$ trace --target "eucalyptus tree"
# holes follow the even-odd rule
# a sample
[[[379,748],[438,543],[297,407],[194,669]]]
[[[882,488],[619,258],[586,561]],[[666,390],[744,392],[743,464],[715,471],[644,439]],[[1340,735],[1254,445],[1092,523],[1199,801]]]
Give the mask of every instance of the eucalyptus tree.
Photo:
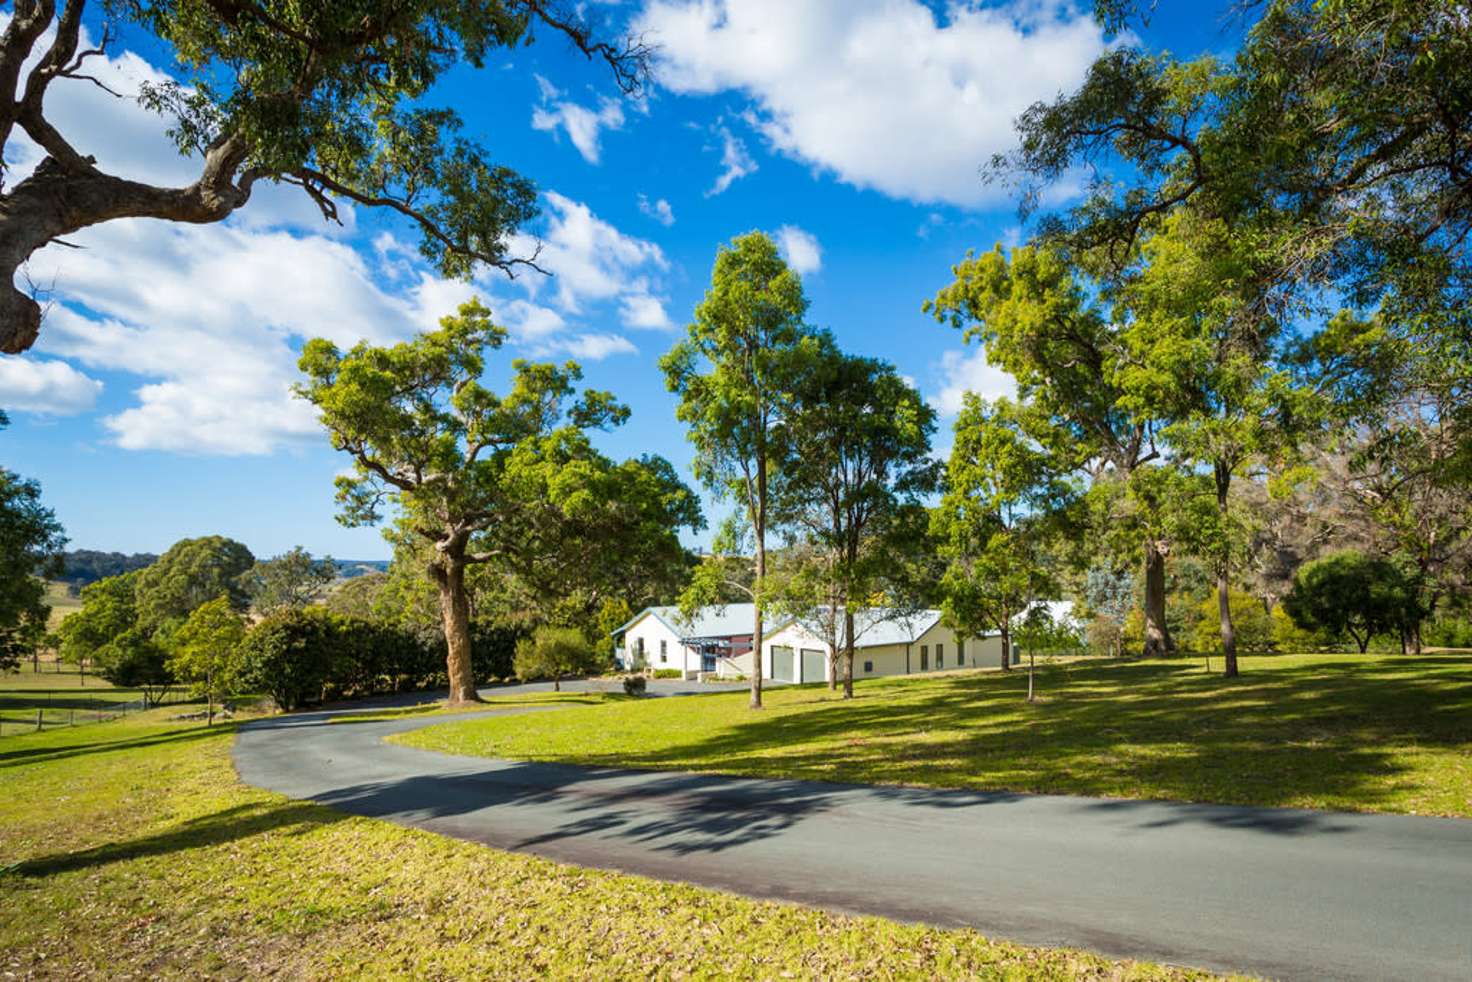
[[[1104,288],[1109,284],[1092,274],[1095,260],[1044,247],[1023,246],[1006,253],[1000,246],[979,256],[971,254],[953,268],[954,281],[924,305],[937,319],[963,331],[964,340],[983,344],[988,361],[1008,372],[1016,381],[1019,399],[1045,419],[1056,437],[1065,439],[1077,469],[1091,481],[1096,538],[1114,550],[1135,549],[1142,555],[1144,654],[1148,657],[1170,654],[1175,646],[1165,619],[1166,567],[1175,532],[1167,506],[1169,476],[1161,473],[1157,436],[1165,419],[1123,405],[1118,375],[1132,356],[1124,336],[1129,314]]]
[[[241,577],[255,565],[254,557],[244,544],[224,536],[215,535],[179,540],[153,563],[138,571],[134,582],[138,623],[143,630],[154,633],[183,621],[198,607],[223,595],[234,609],[244,612],[250,601]]]
[[[1045,418],[1008,399],[990,402],[968,393],[955,425],[955,441],[946,471],[945,494],[931,515],[931,531],[948,563],[940,583],[944,616],[957,632],[977,638],[992,630],[1002,637],[1002,670],[1009,670],[1012,663],[1012,633],[1016,618],[1058,590],[1052,545],[1078,495],[1067,456],[1057,454],[1057,435]]]
[[[371,0],[360,3],[299,3],[288,0],[149,0],[95,3],[89,10],[153,37],[174,55],[173,78],[142,84],[136,93],[116,92],[97,77],[92,67],[116,46],[118,36],[109,22],[95,39],[86,32],[87,0],[18,0],[0,38],[0,151],[9,163],[22,137],[40,149],[41,163],[18,180],[4,173],[0,213],[0,352],[23,352],[36,341],[43,312],[37,301],[10,283],[32,252],[88,226],[128,217],[198,224],[220,222],[247,204],[258,183],[296,186],[333,222],[344,203],[400,215],[420,234],[420,251],[443,275],[468,277],[478,263],[506,271],[535,266],[535,257],[511,255],[507,235],[536,212],[535,186],[459,133],[461,122],[455,111],[425,101],[437,81],[461,63],[479,67],[496,52],[530,41],[537,27],[561,35],[586,56],[607,63],[620,90],[634,92],[644,76],[648,51],[638,40],[604,40],[578,9],[553,0]],[[47,99],[56,86],[99,85],[123,102],[135,101],[165,117],[178,151],[198,161],[198,179],[182,187],[121,178],[85,151],[91,135],[69,126]]]
[[[315,559],[300,545],[268,560],[257,561],[240,579],[253,609],[264,614],[306,607],[320,599],[337,576],[337,565],[330,557]]]
[[[502,396],[481,385],[486,351],[500,348],[507,335],[480,303],[472,300],[441,320],[439,329],[387,348],[361,342],[346,353],[322,338],[306,344],[299,366],[308,378],[295,391],[316,406],[334,447],[354,458],[354,474],[337,477],[339,520],[348,525],[378,524],[386,503],[397,509],[397,525],[391,537],[421,541],[427,548],[427,570],[438,591],[452,703],[478,701],[470,654],[470,608],[465,576],[469,566],[494,562],[508,569],[556,557],[527,554],[528,544],[520,540],[530,515],[560,510],[547,496],[548,483],[559,484],[566,505],[606,463],[589,445],[584,430],[623,424],[629,412],[606,392],[586,391],[573,398],[582,371],[573,361],[561,366],[513,360],[511,388]]]
[[[784,422],[784,436],[792,458],[791,473],[777,507],[785,522],[811,549],[794,584],[807,584],[808,603],[798,605],[811,611],[826,605],[832,630],[829,640],[836,661],[841,656],[845,698],[852,698],[857,612],[874,606],[893,607],[902,599],[884,588],[896,550],[901,511],[919,507],[923,497],[938,486],[940,474],[930,452],[936,413],[887,361],[844,354],[829,342],[823,346],[797,384],[792,411]],[[879,621],[871,617],[863,619],[865,630]]]
[[[751,708],[762,707],[761,655],[766,604],[767,546],[777,488],[788,478],[794,458],[782,434],[783,425],[793,411],[798,383],[823,347],[823,340],[803,322],[808,304],[798,275],[784,261],[772,239],[757,231],[737,238],[718,252],[710,285],[683,339],[660,361],[669,389],[680,397],[676,417],[688,427],[688,438],[695,448],[694,467],[697,478],[721,498],[737,501],[754,546],[754,580],[751,590],[754,603],[753,647],[756,661],[751,677]]]

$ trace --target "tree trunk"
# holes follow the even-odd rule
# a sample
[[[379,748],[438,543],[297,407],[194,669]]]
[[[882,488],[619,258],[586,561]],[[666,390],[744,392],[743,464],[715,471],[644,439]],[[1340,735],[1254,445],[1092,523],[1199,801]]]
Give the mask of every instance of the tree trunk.
[[[766,561],[765,532],[767,477],[766,470],[765,447],[764,442],[758,449],[755,512],[753,519],[756,559],[756,572],[754,585],[753,666],[751,677],[749,709],[762,709],[762,673]]]
[[[469,604],[465,584],[464,547],[462,543],[457,555],[454,549],[440,552],[443,565],[436,564],[431,566],[432,573],[439,587],[440,603],[444,635],[447,647],[447,672],[450,688],[449,703],[458,704],[482,701],[477,693],[471,660],[471,644],[469,622]]]
[[[1029,657],[1028,674],[1028,688],[1027,701],[1031,703],[1035,701],[1034,675],[1035,669],[1035,652],[1030,646],[1028,652]]]
[[[854,617],[850,609],[845,606],[844,625],[845,630],[844,649],[844,662],[845,666],[844,687],[844,699],[853,699],[854,634],[855,630]]]
[[[1235,631],[1231,620],[1230,599],[1229,546],[1225,540],[1222,546],[1223,550],[1218,569],[1217,586],[1221,636],[1224,661],[1224,677],[1231,678],[1239,674],[1238,670]],[[1223,536],[1227,536],[1228,497],[1231,473],[1223,464],[1217,464],[1215,469],[1218,515]]]
[[[1155,541],[1146,541],[1144,548],[1144,590],[1143,617],[1144,633],[1143,656],[1148,658],[1155,657],[1165,657],[1174,654],[1175,646],[1166,622],[1166,604],[1165,553]]]
[[[1011,645],[1010,628],[1008,620],[1004,618],[1000,628],[1002,647],[1000,669],[1005,672],[1010,671],[1011,667]]]

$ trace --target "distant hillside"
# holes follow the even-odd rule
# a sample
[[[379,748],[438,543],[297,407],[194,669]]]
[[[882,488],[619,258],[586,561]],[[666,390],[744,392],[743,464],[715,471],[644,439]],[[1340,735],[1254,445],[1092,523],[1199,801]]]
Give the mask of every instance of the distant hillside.
[[[339,578],[350,579],[367,574],[386,571],[391,563],[387,560],[349,560],[337,559],[336,561]]]
[[[59,579],[75,591],[86,585],[102,579],[145,567],[153,563],[159,557],[149,553],[128,554],[91,550],[73,550],[63,554],[63,571]]]

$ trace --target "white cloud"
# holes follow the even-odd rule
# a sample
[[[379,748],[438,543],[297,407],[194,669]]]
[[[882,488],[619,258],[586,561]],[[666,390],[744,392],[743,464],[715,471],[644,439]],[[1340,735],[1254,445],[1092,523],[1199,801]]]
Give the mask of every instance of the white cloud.
[[[725,126],[716,128],[722,142],[722,170],[712,187],[706,193],[707,198],[725,192],[735,180],[754,173],[758,168],[742,140],[737,137]]]
[[[672,209],[668,201],[662,198],[651,202],[645,194],[641,193],[637,196],[639,208],[642,213],[667,227],[673,226],[675,220]]]
[[[0,409],[24,411],[57,416],[78,414],[91,409],[103,387],[101,382],[91,378],[62,361],[0,355]]]
[[[625,119],[621,105],[614,100],[602,98],[596,111],[561,98],[562,92],[539,74],[537,78],[543,104],[533,109],[531,126],[536,130],[555,133],[560,129],[564,131],[584,159],[591,164],[599,164],[601,151],[600,131],[621,129]]]
[[[950,2],[941,16],[918,0],[724,0],[650,0],[633,27],[659,45],[657,79],[674,92],[696,94],[743,92],[752,102],[756,126],[777,151],[835,174],[842,181],[904,199],[975,206],[1004,192],[984,187],[978,175],[979,166],[1014,143],[1013,119],[1029,105],[1074,88],[1106,44],[1090,14],[1060,3],[985,5]],[[750,170],[728,163],[715,192]]]
[[[551,350],[564,352],[578,358],[589,361],[598,361],[615,354],[628,354],[637,353],[637,348],[626,338],[617,334],[595,333],[586,333],[563,339],[551,346]]]
[[[796,226],[784,225],[777,230],[776,236],[778,245],[789,266],[800,275],[815,273],[822,267],[822,251],[819,243],[814,235]]]
[[[630,294],[621,300],[621,311],[623,322],[627,326],[634,328],[662,330],[670,329],[674,326],[661,301],[647,294]]]
[[[987,363],[984,348],[977,347],[964,352],[952,350],[943,353],[937,372],[941,379],[940,393],[930,401],[943,417],[955,416],[962,409],[965,393],[971,392],[990,400],[1002,397],[1016,397],[1016,382],[1005,370]]]

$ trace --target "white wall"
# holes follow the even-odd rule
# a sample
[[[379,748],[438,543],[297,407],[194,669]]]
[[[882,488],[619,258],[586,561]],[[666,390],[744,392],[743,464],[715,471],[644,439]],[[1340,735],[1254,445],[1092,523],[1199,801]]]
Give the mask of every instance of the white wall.
[[[946,671],[962,668],[999,667],[1001,657],[1000,637],[967,639],[964,648],[964,665],[959,658],[955,632],[938,622],[910,644],[864,645],[862,636],[855,651],[854,678],[874,677],[921,673],[921,648],[925,648],[926,662],[925,672]],[[801,649],[805,647],[829,651],[829,646],[795,622],[763,639],[762,666],[764,678],[772,678],[772,648],[789,647],[793,649],[795,670],[801,674]],[[826,681],[827,659],[823,678],[799,678],[801,682]],[[937,644],[942,651],[937,665]],[[871,670],[864,670],[867,662]]]
[[[679,636],[654,614],[646,614],[625,632],[625,656],[629,661],[629,668],[637,659],[636,649],[641,638],[644,645],[644,660],[651,669],[677,669],[687,673],[699,669],[699,658],[680,642]],[[663,657],[661,657],[661,643],[665,645]]]

